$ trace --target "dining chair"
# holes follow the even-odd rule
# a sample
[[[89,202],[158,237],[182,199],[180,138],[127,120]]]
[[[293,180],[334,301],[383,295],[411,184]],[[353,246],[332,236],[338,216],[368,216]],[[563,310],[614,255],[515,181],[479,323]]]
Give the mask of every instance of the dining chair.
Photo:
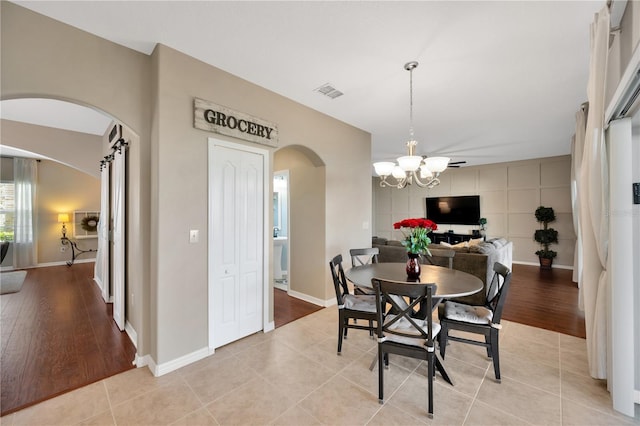
[[[471,305],[450,301],[446,301],[440,316],[441,332],[439,338],[440,355],[444,358],[448,339],[455,341],[486,347],[487,355],[492,358],[496,382],[501,382],[499,359],[499,332],[502,327],[500,323],[503,309],[510,283],[512,274],[511,270],[503,264],[496,262],[493,267],[494,275],[487,292],[487,303],[483,306]],[[484,341],[469,339],[457,336],[449,335],[449,330],[457,330],[484,335]]]
[[[450,249],[430,249],[429,250],[431,254],[430,256],[423,256],[426,263],[438,266],[444,266],[446,265],[449,269],[453,269],[453,260],[455,256],[456,252]]]
[[[352,267],[361,266],[374,263],[378,263],[379,248],[368,248],[350,249],[350,252]],[[373,289],[360,286],[354,285],[354,293],[357,294],[374,295],[375,293]]]
[[[436,356],[434,340],[440,331],[440,325],[433,321],[432,315],[427,315],[425,319],[420,319],[413,316],[417,307],[424,303],[428,306],[433,306],[433,296],[436,292],[437,284],[396,283],[373,278],[371,283],[376,292],[378,355],[377,353],[379,382],[378,387],[380,404],[384,402],[384,370],[389,364],[389,353],[427,361],[428,372],[427,376],[428,386],[428,418],[433,418],[433,381],[436,367],[446,381],[451,381]],[[390,310],[387,305],[391,306]]]
[[[348,329],[360,329],[369,331],[370,336],[373,336],[375,330],[374,323],[376,320],[376,300],[374,295],[358,295],[350,293],[342,264],[343,259],[341,253],[332,259],[329,264],[334,284],[339,315],[338,330],[338,343],[337,354],[341,355],[342,342],[347,336]],[[368,321],[368,325],[360,325],[355,322],[358,319]],[[350,320],[354,320],[353,324]]]

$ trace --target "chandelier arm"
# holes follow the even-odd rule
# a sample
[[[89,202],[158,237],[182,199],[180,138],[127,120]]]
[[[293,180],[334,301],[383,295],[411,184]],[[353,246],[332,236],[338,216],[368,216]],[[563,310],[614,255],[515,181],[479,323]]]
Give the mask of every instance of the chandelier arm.
[[[416,171],[414,171],[413,173],[412,171],[413,177],[413,181],[420,187],[425,188],[432,188],[436,186],[441,182],[438,178],[439,173],[430,178],[425,182],[421,181]]]
[[[392,183],[388,181],[387,180],[387,176],[380,176],[380,184],[379,182],[380,187],[391,187],[399,189],[405,188],[407,184],[407,180],[406,178],[398,179],[395,178],[397,183]]]

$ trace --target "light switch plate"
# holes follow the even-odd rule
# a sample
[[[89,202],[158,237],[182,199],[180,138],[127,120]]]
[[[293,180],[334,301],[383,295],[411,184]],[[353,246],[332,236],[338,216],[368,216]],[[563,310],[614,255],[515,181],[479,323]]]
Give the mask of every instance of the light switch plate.
[[[199,242],[199,231],[197,230],[190,230],[190,243],[195,243]]]

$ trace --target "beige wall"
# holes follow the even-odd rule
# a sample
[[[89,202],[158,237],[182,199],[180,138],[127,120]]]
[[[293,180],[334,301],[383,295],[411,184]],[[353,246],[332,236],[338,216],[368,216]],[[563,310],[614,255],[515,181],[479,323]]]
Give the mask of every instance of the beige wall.
[[[309,264],[308,258],[324,258],[325,247],[324,240],[317,240],[317,234],[324,234],[325,190],[325,168],[323,164],[317,165],[302,151],[293,147],[287,147],[276,151],[274,158],[274,171],[289,170],[289,193],[290,197],[289,206],[289,242],[290,264],[288,274],[288,284],[291,291],[304,294],[323,301],[327,299],[325,289],[323,264],[315,263]],[[308,232],[311,228],[315,232]]]
[[[393,223],[408,217],[425,217],[425,197],[460,195],[480,195],[481,217],[487,217],[487,238],[504,237],[514,242],[513,262],[538,263],[535,252],[539,247],[533,239],[534,232],[538,227],[534,214],[535,209],[541,205],[553,207],[557,218],[551,226],[559,232],[559,243],[551,248],[559,253],[553,265],[572,267],[575,242],[571,209],[570,176],[570,155],[540,159],[453,169],[448,169],[441,175],[441,184],[430,190],[412,186],[407,189],[380,188],[378,178],[373,179],[375,235],[387,238],[402,239],[401,231],[393,230]],[[478,227],[456,225],[439,226],[440,231],[452,230],[462,233],[469,233]]]
[[[61,225],[57,221],[57,213],[69,213],[72,219],[74,211],[100,211],[100,183],[99,179],[53,161],[43,160],[38,165],[37,209],[38,245],[38,264],[71,260],[71,251],[68,246],[66,252],[60,252]],[[97,238],[74,239],[73,224],[67,224],[67,236],[75,240],[81,250],[97,249]],[[80,255],[77,260],[95,259],[95,253],[88,253]]]
[[[366,133],[159,44],[151,57],[135,52],[6,2],[2,2],[2,78],[2,99],[30,96],[42,96],[68,100],[97,108],[128,126],[140,139],[129,148],[129,224],[127,272],[128,291],[135,291],[138,306],[126,316],[138,333],[138,354],[150,356],[155,363],[164,364],[205,349],[207,345],[207,248],[205,239],[198,244],[188,244],[188,229],[199,229],[207,236],[207,138],[214,135],[193,128],[193,98],[197,96],[276,123],[279,128],[280,146],[297,145],[308,147],[324,164],[324,225],[308,229],[309,240],[316,242],[321,254],[304,260],[323,277],[325,300],[330,293],[331,283],[326,262],[336,252],[348,253],[349,247],[369,245],[371,236],[370,135]]]
[[[36,222],[37,260],[38,264],[59,263],[71,260],[72,256],[70,249],[67,245],[65,253],[60,251],[61,224],[57,222],[57,213],[68,213],[72,219],[74,211],[98,211],[100,206],[100,195],[99,180],[92,176],[54,161],[42,160],[38,162],[38,173],[36,207]],[[13,181],[13,159],[8,157],[1,157],[2,180]],[[81,250],[97,249],[97,239],[93,238],[75,240]],[[12,252],[11,247],[2,265],[9,268],[12,263]],[[80,254],[79,260],[94,259],[95,253]],[[73,238],[73,223],[67,223],[67,237]]]
[[[39,154],[90,175],[99,178],[99,168],[98,161],[102,156],[102,138],[99,136],[18,122],[3,119],[0,123],[2,131],[0,144]]]
[[[189,245],[188,229],[207,229],[207,141],[210,136],[239,143],[243,142],[193,128],[193,97],[199,97],[278,124],[280,147],[298,145],[326,166],[314,169],[311,175],[300,176],[300,182],[325,178],[326,183],[321,193],[304,193],[320,210],[320,224],[304,229],[307,250],[314,255],[304,256],[304,268],[314,273],[310,281],[317,282],[309,292],[325,300],[333,292],[327,262],[334,250],[345,252],[354,244],[361,246],[370,244],[371,230],[362,228],[363,217],[370,221],[371,194],[370,189],[370,135],[366,133],[194,59],[163,45],[157,45],[152,60],[157,63],[158,117],[152,142],[153,173],[152,184],[154,200],[152,233],[156,242],[152,244],[152,270],[157,282],[158,362],[164,362],[207,345],[207,258],[206,241]],[[334,209],[350,204],[366,207],[345,213]],[[293,272],[299,267],[295,256],[290,264]],[[292,217],[291,227],[296,226]],[[179,332],[188,328],[189,333]]]
[[[128,197],[130,209],[127,219],[129,228],[137,230],[128,236],[128,244],[136,250],[128,250],[127,280],[129,284],[127,291],[135,291],[137,300],[146,300],[126,316],[138,334],[137,346],[140,355],[151,353],[149,305],[149,201],[149,172],[150,168],[149,141],[152,108],[149,102],[151,98],[150,63],[149,57],[30,11],[14,4],[4,1],[0,3],[1,26],[1,99],[27,97],[47,97],[69,101],[94,108],[126,124],[139,138],[139,142],[129,147],[130,168],[128,182]],[[95,160],[96,164],[104,154],[99,154]]]

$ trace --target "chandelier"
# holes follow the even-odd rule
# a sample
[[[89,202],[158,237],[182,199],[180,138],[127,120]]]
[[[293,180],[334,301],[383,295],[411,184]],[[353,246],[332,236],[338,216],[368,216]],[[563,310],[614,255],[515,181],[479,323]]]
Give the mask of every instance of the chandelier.
[[[415,155],[415,149],[418,142],[414,139],[413,116],[413,80],[412,76],[413,70],[419,65],[415,60],[404,64],[404,69],[410,72],[410,120],[409,139],[406,143],[408,155],[397,158],[397,164],[393,162],[377,162],[373,164],[376,173],[380,178],[380,186],[384,187],[388,186],[400,189],[415,182],[420,187],[432,188],[436,186],[440,183],[439,176],[447,167],[450,159],[446,157],[426,157]],[[390,176],[394,178],[395,182],[387,180]]]

